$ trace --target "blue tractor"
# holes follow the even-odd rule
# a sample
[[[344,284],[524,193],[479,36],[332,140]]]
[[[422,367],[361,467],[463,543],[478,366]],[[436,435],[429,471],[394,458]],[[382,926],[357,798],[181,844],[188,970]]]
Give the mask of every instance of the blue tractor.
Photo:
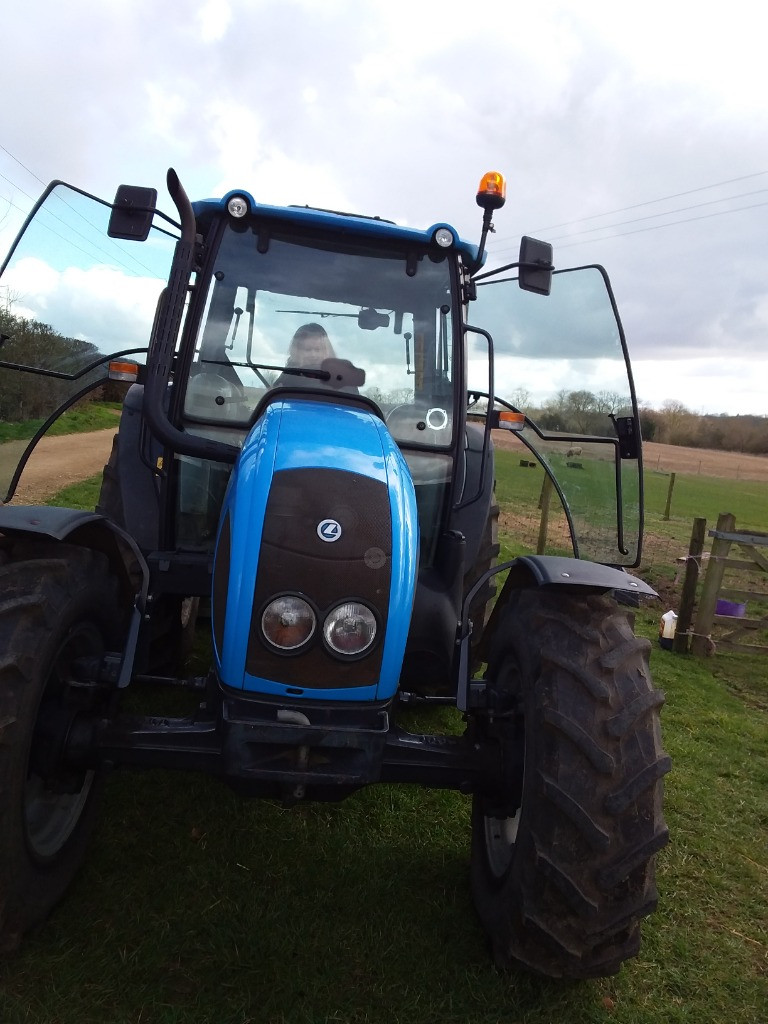
[[[245,795],[285,801],[340,800],[371,783],[412,783],[458,790],[472,803],[470,872],[473,900],[497,964],[568,979],[612,974],[638,950],[641,919],[655,907],[654,856],[667,840],[662,810],[661,696],[648,671],[649,642],[634,635],[632,606],[653,590],[626,570],[639,565],[642,527],[641,446],[637,411],[624,338],[606,275],[598,266],[555,272],[550,245],[524,236],[518,261],[484,271],[485,242],[506,190],[501,174],[485,174],[476,197],[484,215],[479,245],[467,243],[446,223],[418,231],[378,219],[311,208],[263,206],[244,190],[192,204],[173,170],[166,183],[177,213],[162,214],[155,190],[121,185],[112,204],[55,181],[40,199],[2,266],[2,282],[19,301],[2,315],[0,418],[7,423],[43,420],[33,439],[0,443],[0,469],[6,504],[0,511],[0,944],[10,949],[59,902],[83,859],[107,768],[165,767],[213,774]],[[93,395],[121,398],[122,410],[95,511],[7,504],[38,438],[73,404]],[[567,548],[499,562],[494,440],[517,452],[559,502],[569,538]],[[191,715],[126,713],[121,698],[131,685],[198,690]],[[461,729],[448,735],[413,734],[403,726],[413,704],[454,707]],[[180,668],[195,628],[209,633],[209,670],[196,676]]]

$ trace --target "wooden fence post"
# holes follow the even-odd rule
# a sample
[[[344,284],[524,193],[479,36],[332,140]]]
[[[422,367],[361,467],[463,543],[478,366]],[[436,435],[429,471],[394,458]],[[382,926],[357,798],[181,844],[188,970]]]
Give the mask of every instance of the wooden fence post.
[[[552,490],[552,482],[548,474],[545,473],[543,481],[539,505],[541,512],[540,526],[537,544],[537,554],[541,554],[545,551],[547,540],[548,524],[550,501]]]
[[[701,595],[691,647],[692,653],[698,655],[709,655],[712,650],[710,637],[713,624],[718,592],[722,583],[725,566],[723,562],[730,549],[731,541],[715,537],[713,541]],[[724,513],[719,516],[716,528],[718,532],[733,533],[735,529],[735,518],[732,514]]]
[[[669,522],[672,497],[676,476],[676,475],[673,471],[670,475],[670,479],[666,504],[663,520]]]
[[[702,518],[694,518],[692,531],[681,596],[680,609],[677,622],[677,629],[673,644],[673,652],[678,653],[687,653],[689,644],[689,631],[692,623],[696,597],[696,592],[700,569],[700,558],[704,547],[706,528],[706,520]]]

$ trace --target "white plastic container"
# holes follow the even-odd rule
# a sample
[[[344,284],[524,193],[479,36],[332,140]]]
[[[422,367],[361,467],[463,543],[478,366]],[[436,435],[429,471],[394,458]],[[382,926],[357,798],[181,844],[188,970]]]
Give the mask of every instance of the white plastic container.
[[[659,642],[661,647],[667,649],[671,649],[673,640],[675,635],[678,616],[676,612],[669,610],[661,618],[659,630]]]

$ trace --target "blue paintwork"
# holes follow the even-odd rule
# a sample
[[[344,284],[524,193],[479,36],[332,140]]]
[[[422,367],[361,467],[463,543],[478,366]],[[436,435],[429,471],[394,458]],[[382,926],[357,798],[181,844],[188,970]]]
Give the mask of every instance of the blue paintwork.
[[[290,397],[270,403],[246,439],[232,475],[222,511],[222,524],[228,516],[231,523],[230,569],[222,651],[218,650],[214,639],[214,655],[219,676],[225,685],[250,692],[297,698],[296,687],[248,674],[245,669],[253,599],[265,512],[273,475],[284,470],[316,467],[350,471],[388,485],[393,534],[389,614],[378,684],[332,689],[307,689],[303,695],[312,700],[351,701],[387,700],[396,692],[409,628],[418,561],[418,526],[415,493],[408,467],[382,420],[369,411],[350,406]]]
[[[459,251],[468,261],[475,263],[478,253],[478,246],[461,239],[457,231],[449,224],[440,222],[424,230],[403,227],[377,218],[357,216],[303,207],[280,207],[257,203],[251,194],[243,190],[232,190],[220,199],[206,199],[192,203],[196,218],[212,213],[226,213],[227,202],[234,196],[247,198],[252,213],[269,219],[277,219],[300,226],[328,229],[340,238],[346,235],[357,235],[421,245],[430,245],[437,228],[446,228],[451,231],[456,241],[454,251]]]

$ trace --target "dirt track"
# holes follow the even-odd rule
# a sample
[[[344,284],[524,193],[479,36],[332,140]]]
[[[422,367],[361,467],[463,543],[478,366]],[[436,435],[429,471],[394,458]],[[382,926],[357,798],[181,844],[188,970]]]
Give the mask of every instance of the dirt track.
[[[22,474],[20,482],[11,504],[39,504],[66,486],[79,482],[101,472],[109,456],[115,430],[109,429],[95,432],[41,438]]]

